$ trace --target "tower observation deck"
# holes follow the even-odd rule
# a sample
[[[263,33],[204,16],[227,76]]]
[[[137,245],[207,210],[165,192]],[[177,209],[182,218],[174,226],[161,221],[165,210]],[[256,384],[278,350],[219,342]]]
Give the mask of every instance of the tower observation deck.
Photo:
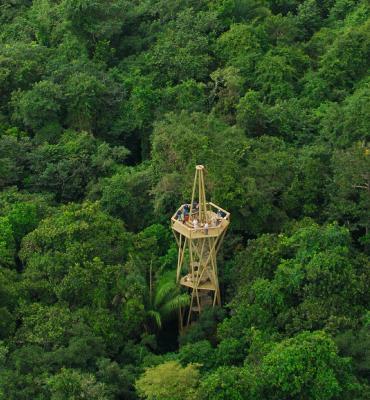
[[[177,278],[177,282],[190,291],[191,295],[190,305],[187,309],[180,308],[180,328],[187,326],[196,319],[204,308],[221,304],[216,258],[228,226],[230,218],[230,213],[213,203],[206,200],[204,180],[204,166],[197,164],[194,179],[191,202],[190,204],[182,204],[171,218],[172,229],[176,239],[178,247]]]

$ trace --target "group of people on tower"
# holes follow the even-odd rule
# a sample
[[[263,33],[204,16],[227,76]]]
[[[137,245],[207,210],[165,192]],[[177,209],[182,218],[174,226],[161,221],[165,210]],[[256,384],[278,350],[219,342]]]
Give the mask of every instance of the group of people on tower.
[[[191,208],[190,204],[185,204],[176,212],[175,218],[180,221],[184,224],[189,224],[195,230],[204,229],[204,234],[208,234],[209,227],[216,227],[220,224],[222,219],[226,217],[226,213],[219,209],[218,208],[217,213],[212,216],[209,221],[207,220],[203,223],[198,221],[199,213],[199,202],[194,201]]]

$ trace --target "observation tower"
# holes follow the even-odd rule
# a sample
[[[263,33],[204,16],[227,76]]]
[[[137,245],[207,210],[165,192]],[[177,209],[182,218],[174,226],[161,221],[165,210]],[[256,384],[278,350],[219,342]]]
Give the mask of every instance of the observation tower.
[[[172,229],[176,239],[178,247],[177,282],[189,290],[191,294],[190,307],[180,308],[180,329],[188,326],[192,321],[196,320],[203,309],[208,306],[221,305],[216,258],[228,226],[230,217],[230,213],[213,203],[206,200],[204,180],[204,165],[197,165],[196,168],[191,200],[191,204],[182,204],[171,218]]]

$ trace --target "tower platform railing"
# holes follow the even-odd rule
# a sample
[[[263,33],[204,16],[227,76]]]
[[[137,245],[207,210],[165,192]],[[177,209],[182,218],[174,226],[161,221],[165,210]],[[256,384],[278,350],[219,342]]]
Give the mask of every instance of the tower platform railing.
[[[201,238],[205,236],[214,237],[219,236],[225,229],[229,225],[230,213],[211,202],[207,202],[207,219],[208,227],[205,227],[205,223],[198,222],[194,225],[194,220],[198,221],[198,212],[193,208],[191,215],[189,214],[189,218],[185,218],[184,211],[185,204],[181,205],[171,218],[172,227],[176,229],[180,233],[189,238]]]

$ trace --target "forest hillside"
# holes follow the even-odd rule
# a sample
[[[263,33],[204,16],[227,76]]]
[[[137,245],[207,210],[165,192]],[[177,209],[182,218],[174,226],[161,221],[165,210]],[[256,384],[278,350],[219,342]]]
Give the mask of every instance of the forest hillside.
[[[0,0],[0,400],[370,400],[370,3],[366,0]],[[170,228],[170,218],[180,205],[189,202],[196,164],[205,164],[207,198],[231,213],[230,225],[217,261],[223,306],[205,309],[196,323],[179,335],[177,307],[188,304],[188,294],[176,284],[177,245]]]

